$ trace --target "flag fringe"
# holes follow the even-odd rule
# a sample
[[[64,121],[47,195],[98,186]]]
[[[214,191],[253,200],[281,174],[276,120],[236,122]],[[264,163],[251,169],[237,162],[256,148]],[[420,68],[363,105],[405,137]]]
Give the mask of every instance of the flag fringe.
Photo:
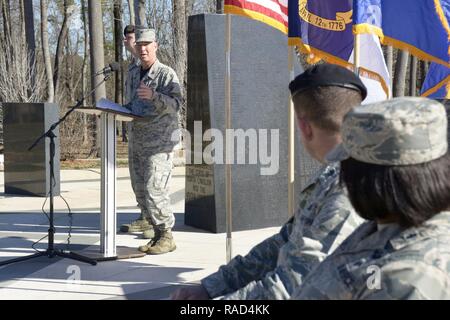
[[[368,24],[359,24],[353,26],[353,34],[373,34],[377,35],[380,39],[381,43],[385,45],[390,45],[397,48],[402,50],[407,51],[416,56],[420,59],[435,62],[443,65],[450,68],[450,63],[440,59],[423,51],[416,47],[407,43],[384,35],[383,31],[378,27]]]
[[[302,53],[309,54],[313,54],[318,57],[330,63],[339,65],[354,71],[354,64],[351,63],[321,50],[310,46],[305,44],[300,38],[294,37],[288,39],[288,44],[292,46],[297,46]],[[381,76],[377,73],[362,67],[360,67],[360,74],[367,78],[379,81],[387,97],[389,97],[389,88],[387,84]]]

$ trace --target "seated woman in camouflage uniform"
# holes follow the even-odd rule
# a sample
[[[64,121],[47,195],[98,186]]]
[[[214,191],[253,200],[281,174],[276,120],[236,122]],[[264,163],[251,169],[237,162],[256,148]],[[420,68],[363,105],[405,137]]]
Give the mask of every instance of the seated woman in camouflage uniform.
[[[450,157],[448,152],[447,119],[444,107],[440,103],[424,98],[399,98],[356,108],[345,117],[342,129],[343,143],[326,157],[331,161],[341,160],[341,181],[347,188],[351,202],[358,214],[371,221],[362,225],[341,244],[339,248],[311,273],[291,296],[295,299],[450,299]]]

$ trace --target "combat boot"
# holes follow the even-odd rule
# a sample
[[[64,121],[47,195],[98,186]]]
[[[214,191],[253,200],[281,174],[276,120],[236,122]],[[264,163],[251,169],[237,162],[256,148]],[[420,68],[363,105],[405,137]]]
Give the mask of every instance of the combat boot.
[[[155,238],[156,235],[155,230],[152,225],[152,228],[148,229],[143,231],[142,238],[145,239],[151,239]]]
[[[139,219],[132,221],[131,224],[125,224],[121,225],[120,230],[120,231],[125,233],[142,232],[147,231],[145,230],[153,229],[153,225],[145,218],[139,218]]]
[[[144,252],[151,255],[155,255],[162,254],[174,251],[176,247],[171,230],[167,229],[168,230],[162,230],[157,232],[156,236],[146,245],[139,247],[139,251]]]

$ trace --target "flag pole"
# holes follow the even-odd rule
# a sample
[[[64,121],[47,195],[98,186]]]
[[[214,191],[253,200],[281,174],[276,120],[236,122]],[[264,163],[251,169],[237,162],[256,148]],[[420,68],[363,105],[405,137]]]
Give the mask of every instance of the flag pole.
[[[231,190],[232,192],[231,169],[231,162],[234,157],[234,153],[230,148],[231,144],[230,137],[227,133],[231,127],[231,77],[230,73],[231,65],[231,15],[227,13],[226,16],[226,24],[225,37],[226,41],[225,52],[226,59],[225,68],[225,117],[226,121],[225,132],[225,139],[226,161],[225,165],[226,175],[225,188],[226,186],[226,231],[227,235],[226,242],[226,259],[227,263],[231,261],[232,255],[232,197]]]
[[[294,214],[294,195],[295,167],[295,160],[294,156],[295,150],[295,131],[294,110],[293,103],[291,97],[288,100],[288,115],[289,119],[288,138],[288,213],[291,218]],[[289,79],[291,82],[294,78],[294,46],[288,46],[288,59]]]
[[[360,36],[359,34],[355,34],[354,37],[354,71],[357,76],[359,76],[360,58]]]

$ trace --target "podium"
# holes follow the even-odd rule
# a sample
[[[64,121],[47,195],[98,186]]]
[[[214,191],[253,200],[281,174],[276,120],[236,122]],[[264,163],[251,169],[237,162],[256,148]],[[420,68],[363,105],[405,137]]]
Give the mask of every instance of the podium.
[[[97,104],[97,107],[79,108],[76,111],[101,117],[101,214],[100,237],[100,252],[83,250],[82,254],[98,261],[132,258],[145,256],[145,253],[140,252],[136,249],[125,247],[116,248],[116,232],[117,228],[116,223],[117,219],[116,212],[116,137],[116,121],[131,121],[142,117],[134,115],[127,109],[117,104],[111,102],[105,99],[101,99]]]

